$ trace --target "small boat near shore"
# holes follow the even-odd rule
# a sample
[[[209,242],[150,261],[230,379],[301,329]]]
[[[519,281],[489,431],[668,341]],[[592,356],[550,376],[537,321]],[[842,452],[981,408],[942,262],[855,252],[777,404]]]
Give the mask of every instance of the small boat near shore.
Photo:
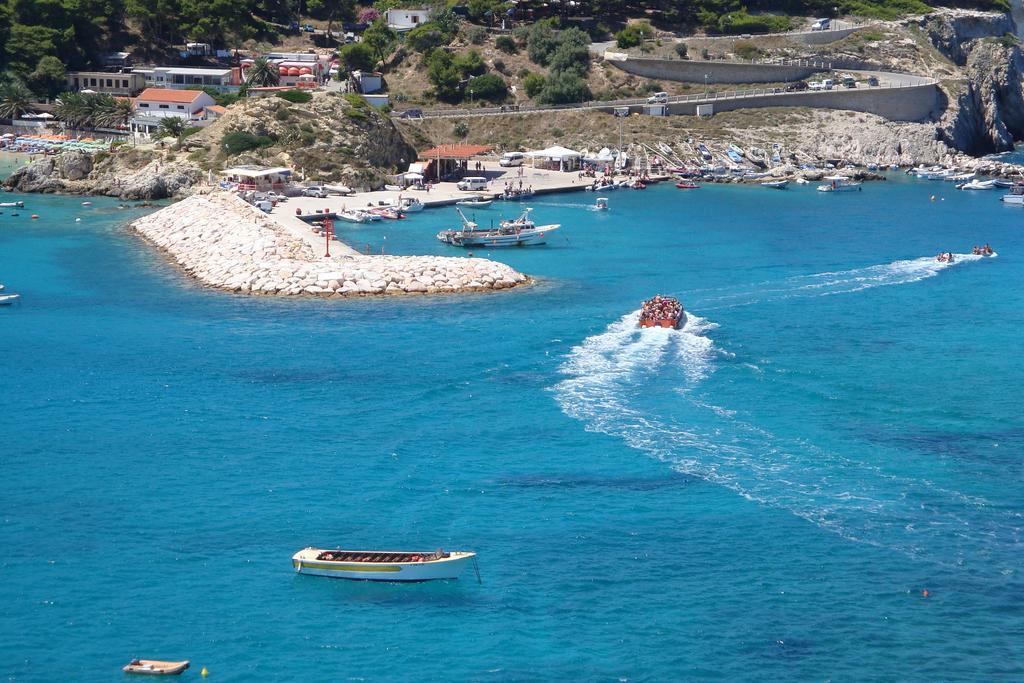
[[[675,184],[675,187],[679,189],[698,189],[702,186],[699,184],[687,181],[682,181]]]
[[[760,182],[761,186],[773,189],[782,190],[787,189],[789,182],[788,180],[777,180],[775,181],[768,181]]]
[[[1011,188],[1009,193],[1001,196],[1000,200],[1005,203],[1012,204],[1024,204],[1024,183],[1020,184],[1014,184]]]
[[[349,222],[358,223],[365,223],[373,220],[370,214],[365,211],[359,210],[347,210],[337,213],[338,218]]]
[[[678,328],[685,319],[685,312],[681,303],[676,298],[658,295],[642,302],[638,323],[639,328],[657,327],[673,329]]]
[[[24,201],[15,201],[13,202],[0,202],[0,207],[9,208],[24,208],[25,206]]]
[[[292,559],[293,568],[299,574],[356,580],[399,582],[414,582],[436,580],[457,579],[476,554],[468,551],[421,551],[327,550],[311,546],[297,552]]]
[[[997,187],[994,180],[989,180],[983,181],[976,178],[958,186],[959,189],[964,190],[993,190]]]
[[[6,306],[11,305],[17,303],[20,299],[20,294],[12,293],[8,294],[0,294],[0,306]]]
[[[137,659],[133,659],[129,664],[125,665],[122,670],[127,673],[149,675],[177,675],[189,668],[190,664],[189,660],[179,661],[170,661]]]
[[[483,209],[489,208],[494,200],[488,199],[482,196],[475,196],[473,197],[467,198],[457,202],[456,205],[470,208]]]
[[[820,192],[841,192],[862,191],[861,183],[852,180],[845,176],[837,176],[828,176],[824,178],[827,184],[819,185],[816,189]]]

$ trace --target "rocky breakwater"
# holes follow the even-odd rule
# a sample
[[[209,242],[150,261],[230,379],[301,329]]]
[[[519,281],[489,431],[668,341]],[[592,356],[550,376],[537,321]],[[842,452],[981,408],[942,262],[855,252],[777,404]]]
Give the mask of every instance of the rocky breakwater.
[[[233,292],[263,295],[348,297],[382,295],[434,294],[505,289],[528,283],[528,277],[501,263],[479,258],[408,256],[365,256],[354,253],[326,258],[309,241],[285,228],[269,217],[232,194],[218,193],[210,195],[196,195],[135,221],[131,227],[150,242],[162,249],[191,275],[206,285]]]

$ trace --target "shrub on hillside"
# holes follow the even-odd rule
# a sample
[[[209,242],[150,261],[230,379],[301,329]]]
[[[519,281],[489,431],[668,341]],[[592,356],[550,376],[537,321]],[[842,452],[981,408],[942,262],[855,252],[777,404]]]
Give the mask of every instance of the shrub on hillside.
[[[405,41],[408,46],[417,52],[426,53],[449,42],[453,36],[445,33],[436,22],[427,22],[409,31],[406,36]]]
[[[464,32],[467,39],[471,44],[478,45],[484,43],[487,37],[487,31],[483,27],[475,26],[468,26]]]
[[[340,50],[340,57],[347,70],[372,70],[375,64],[375,56],[373,51],[368,45],[361,43],[351,43]]]
[[[499,50],[508,54],[514,54],[518,52],[518,47],[515,40],[511,37],[502,35],[495,39],[495,47]]]
[[[276,93],[276,97],[280,98],[292,103],[309,103],[313,98],[312,94],[298,89],[293,89]]]
[[[452,64],[459,72],[464,77],[474,76],[482,74],[486,71],[486,66],[480,54],[475,50],[471,50],[465,53],[457,55],[452,59]]]
[[[790,31],[793,27],[793,21],[789,16],[766,15],[749,15],[745,8],[738,11],[725,14],[718,18],[716,29],[723,34],[772,33]]]
[[[645,21],[638,22],[629,24],[616,34],[616,42],[618,47],[622,49],[626,49],[640,45],[642,40],[652,38],[655,32],[649,23]]]
[[[497,103],[503,102],[508,97],[508,87],[504,80],[499,76],[495,74],[485,74],[471,79],[467,85],[467,89],[472,90],[474,99],[479,99]]]
[[[553,72],[547,79],[538,97],[539,102],[547,104],[559,104],[583,102],[592,99],[592,95],[589,86],[586,81],[574,72],[569,71]]]
[[[230,154],[234,155],[253,150],[271,146],[275,143],[270,137],[263,135],[255,135],[246,131],[234,131],[223,136],[221,143],[222,147]]]
[[[458,69],[453,62],[452,56],[442,49],[435,49],[428,54],[426,61],[428,78],[433,86],[435,94],[438,99],[454,102],[461,100],[460,74]]]
[[[529,73],[521,78],[521,84],[528,97],[533,98],[537,96],[541,92],[544,87],[546,80],[543,75],[534,73]]]
[[[740,40],[734,43],[733,48],[733,53],[743,59],[753,60],[763,55],[763,51],[750,41]]]
[[[675,44],[674,49],[675,53],[682,59],[686,59],[688,55],[688,49],[685,43],[680,42]]]

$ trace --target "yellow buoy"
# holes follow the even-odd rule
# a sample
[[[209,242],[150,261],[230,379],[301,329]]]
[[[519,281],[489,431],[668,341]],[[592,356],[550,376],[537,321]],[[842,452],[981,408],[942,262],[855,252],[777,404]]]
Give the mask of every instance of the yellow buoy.
[[[207,668],[204,666],[201,670],[201,676],[203,677],[207,677],[209,673]]]

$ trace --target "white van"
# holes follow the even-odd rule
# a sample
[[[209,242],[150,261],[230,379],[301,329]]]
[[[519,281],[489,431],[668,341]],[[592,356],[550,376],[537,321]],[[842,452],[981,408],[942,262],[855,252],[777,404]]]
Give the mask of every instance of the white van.
[[[477,191],[487,189],[488,183],[487,178],[481,177],[466,177],[457,183],[457,189],[464,191]]]
[[[822,31],[830,29],[831,20],[828,18],[819,18],[812,24],[811,31]]]
[[[501,157],[498,164],[503,167],[512,167],[521,166],[524,162],[525,158],[523,153],[519,152],[506,152]]]
[[[658,103],[662,104],[667,103],[669,97],[667,92],[661,91],[663,92],[657,92],[650,96],[647,100],[648,103]]]

